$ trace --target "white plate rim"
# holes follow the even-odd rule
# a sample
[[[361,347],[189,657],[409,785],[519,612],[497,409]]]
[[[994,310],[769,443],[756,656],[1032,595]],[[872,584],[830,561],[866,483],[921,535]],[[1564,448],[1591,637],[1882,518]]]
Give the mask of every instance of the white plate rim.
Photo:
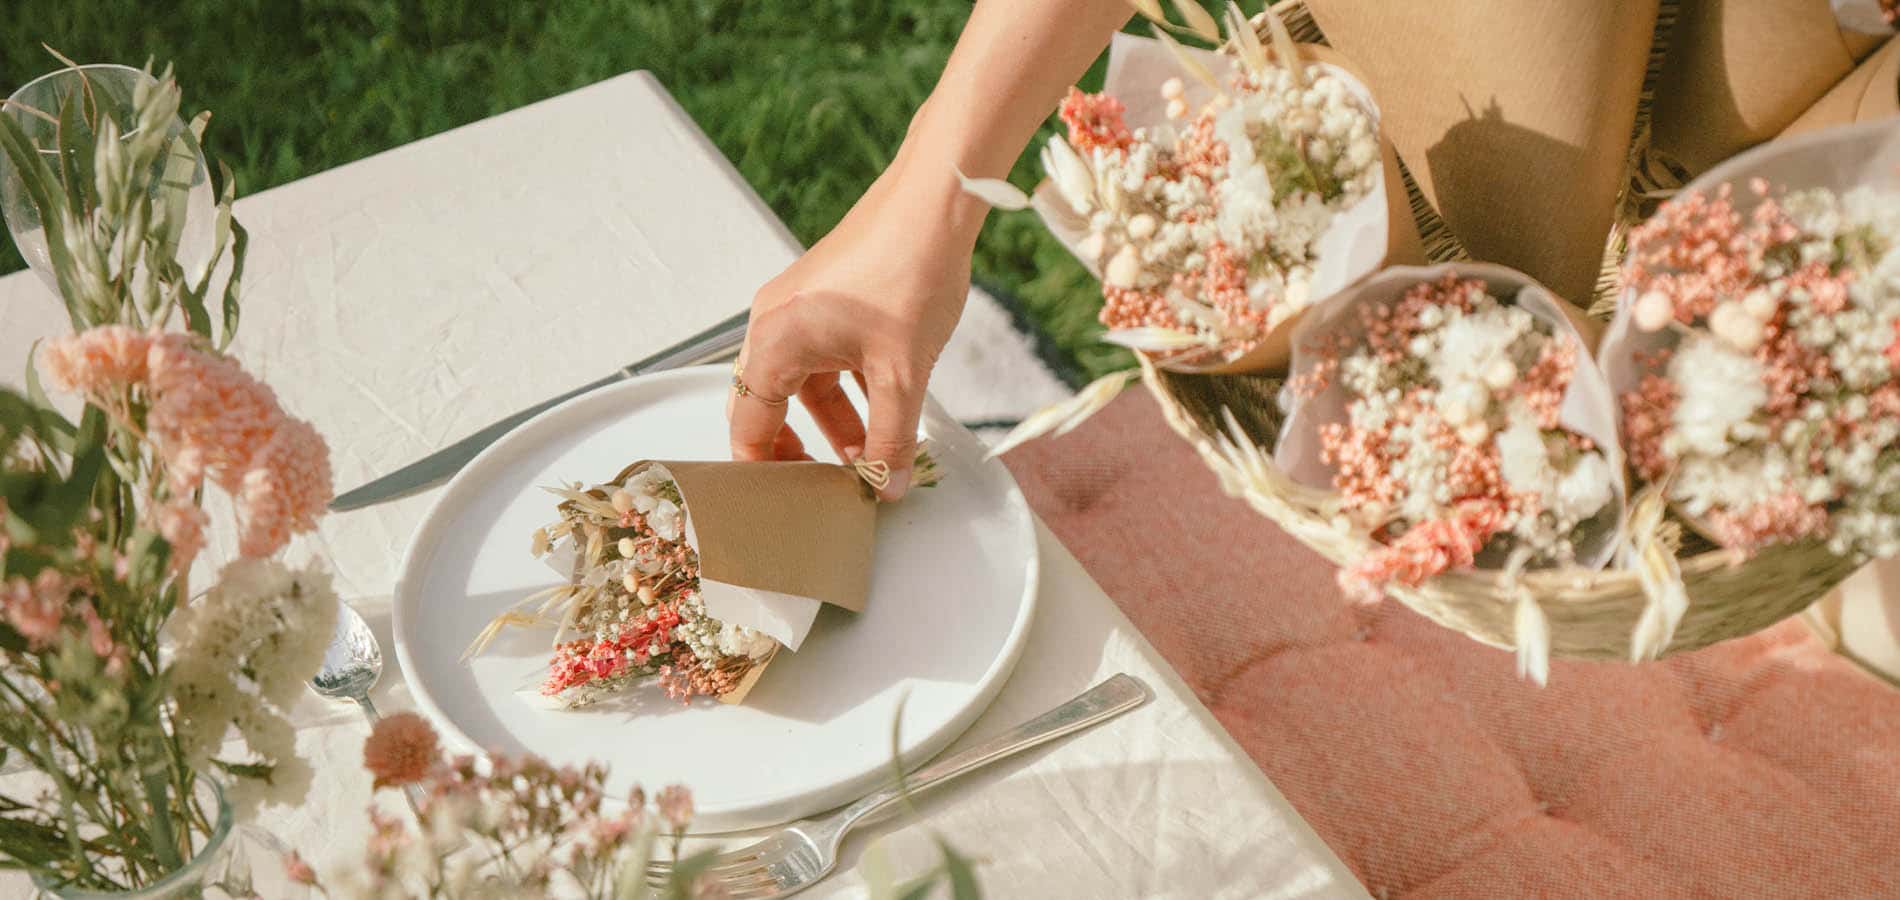
[[[392,593],[392,641],[403,679],[416,706],[452,747],[484,757],[490,752],[465,734],[413,673],[417,671],[404,611],[417,587],[419,553],[447,527],[441,513],[448,500],[508,454],[537,425],[582,404],[599,403],[614,395],[652,389],[671,381],[689,381],[716,375],[723,380],[729,367],[715,364],[643,374],[572,398],[533,417],[505,433],[468,462],[441,489],[413,530],[402,555]],[[1024,554],[1024,587],[1018,613],[1000,651],[979,680],[970,703],[936,729],[918,739],[905,739],[899,762],[907,772],[940,753],[987,711],[1019,663],[1039,606],[1041,563],[1035,517],[1020,489],[1000,459],[985,457],[979,465],[1001,472],[1005,503],[1017,514]],[[717,820],[744,818],[745,810],[771,810],[769,817],[785,821],[847,803],[888,780],[888,766],[880,766],[823,789],[789,788],[779,794],[736,800],[744,809],[704,811]],[[927,430],[954,428],[961,437],[975,443],[977,438],[932,400],[927,398],[923,419]],[[786,817],[775,812],[788,807],[806,808],[812,796],[828,797],[843,797]]]

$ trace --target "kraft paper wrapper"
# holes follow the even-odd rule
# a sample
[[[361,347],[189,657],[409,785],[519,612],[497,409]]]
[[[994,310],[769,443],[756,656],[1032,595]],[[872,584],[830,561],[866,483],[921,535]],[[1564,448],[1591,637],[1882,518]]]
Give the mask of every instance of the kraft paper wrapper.
[[[1854,30],[1868,27],[1867,7],[1879,21],[1875,0],[1684,0],[1657,86],[1652,118],[1652,146],[1696,174],[1783,131],[1854,69],[1855,63],[1876,48],[1883,37]]]
[[[1889,120],[1831,128],[1780,139],[1743,153],[1700,176],[1684,188],[1682,194],[1699,193],[1711,196],[1724,185],[1731,187],[1731,204],[1745,218],[1758,204],[1758,197],[1747,187],[1753,178],[1764,178],[1777,192],[1826,187],[1839,193],[1863,185],[1900,190],[1900,126]],[[1678,331],[1672,327],[1648,334],[1635,328],[1630,317],[1636,291],[1626,288],[1618,298],[1617,312],[1606,331],[1597,358],[1617,397],[1633,390],[1651,370],[1640,365],[1637,357],[1676,346]],[[1698,517],[1678,509],[1684,519],[1713,542],[1714,537]]]
[[[1801,134],[1839,125],[1900,117],[1900,39],[1891,39],[1838,84],[1783,132],[1783,137]]]
[[[1424,256],[1392,142],[1380,131],[1382,174],[1372,191],[1353,206],[1341,211],[1317,244],[1318,259],[1310,289],[1314,305],[1387,265],[1423,262]],[[1103,91],[1123,101],[1126,121],[1131,128],[1173,127],[1158,89],[1167,78],[1181,77],[1189,109],[1198,110],[1214,97],[1211,89],[1183,72],[1171,53],[1157,40],[1118,33],[1112,40]],[[1290,337],[1303,311],[1276,325],[1253,350],[1235,359],[1213,364],[1157,363],[1166,370],[1204,374],[1235,374],[1284,369],[1291,357]],[[1053,235],[1099,279],[1099,264],[1078,249],[1089,233],[1086,220],[1076,214],[1051,181],[1043,180],[1032,197],[1033,206]],[[1381,122],[1380,107],[1364,80],[1345,58],[1326,46],[1298,45],[1302,59],[1322,64],[1344,79],[1371,111],[1376,125]],[[1223,83],[1237,71],[1239,61],[1219,53],[1188,48]]]
[[[720,462],[642,461],[623,471],[616,484],[649,466],[662,466],[680,487],[687,539],[699,554],[701,596],[709,615],[718,620],[764,632],[794,652],[802,643],[822,602],[860,613],[866,606],[873,554],[876,502],[866,485],[851,467],[815,462]]]
[[[1657,11],[1657,0],[1545,0],[1505,3],[1494,0],[1395,2],[1388,0],[1311,0],[1306,4],[1332,46],[1352,60],[1383,108],[1382,126],[1424,194],[1474,257],[1509,265],[1566,297],[1588,297],[1594,288],[1623,178]]]
[[[1294,356],[1291,376],[1279,399],[1288,416],[1274,451],[1274,464],[1299,484],[1333,490],[1334,467],[1321,459],[1320,429],[1326,424],[1346,421],[1349,398],[1337,378],[1315,396],[1302,399],[1292,386],[1319,361],[1311,349],[1338,335],[1355,336],[1362,330],[1357,311],[1367,304],[1390,305],[1417,284],[1436,282],[1448,274],[1485,281],[1491,295],[1529,312],[1559,339],[1567,337],[1578,345],[1578,363],[1560,408],[1560,426],[1589,438],[1603,454],[1617,480],[1613,484],[1614,515],[1605,525],[1602,512],[1593,521],[1603,527],[1579,543],[1577,564],[1593,568],[1605,566],[1621,543],[1627,492],[1622,455],[1617,438],[1617,406],[1608,381],[1592,360],[1592,334],[1577,327],[1589,321],[1580,311],[1529,277],[1503,266],[1481,263],[1450,263],[1427,267],[1393,266],[1326,303],[1313,307],[1293,335]],[[1499,562],[1487,554],[1479,563]]]

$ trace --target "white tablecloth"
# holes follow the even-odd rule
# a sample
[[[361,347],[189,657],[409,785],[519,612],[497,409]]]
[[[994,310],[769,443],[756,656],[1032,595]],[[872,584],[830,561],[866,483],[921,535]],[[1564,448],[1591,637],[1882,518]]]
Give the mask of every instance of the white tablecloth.
[[[236,350],[295,414],[312,420],[331,443],[339,488],[382,474],[511,412],[637,359],[744,307],[758,285],[796,257],[798,245],[652,77],[635,72],[244,199],[237,210],[253,234],[244,321]],[[923,821],[878,824],[847,842],[847,868],[874,837],[886,841],[900,861],[925,857],[932,832],[977,858],[988,894],[997,897],[1363,897],[1360,886],[1058,542],[1042,530],[1043,598],[1027,651],[996,703],[955,747],[994,735],[1117,672],[1132,672],[1156,690],[1158,700],[1109,724],[994,767],[924,798]],[[364,724],[356,711],[308,695],[296,710],[301,746],[322,770],[305,809],[269,815],[263,825],[319,860],[346,862],[360,842],[370,784],[360,768]],[[344,597],[367,616],[388,646],[389,593],[408,534],[435,497],[433,492],[326,520],[319,534],[292,549],[328,560]],[[32,340],[65,331],[65,317],[35,275],[0,278],[0,382],[16,386]],[[392,658],[375,698],[384,711],[406,708],[410,698]],[[811,895],[854,896],[863,888],[848,868]]]

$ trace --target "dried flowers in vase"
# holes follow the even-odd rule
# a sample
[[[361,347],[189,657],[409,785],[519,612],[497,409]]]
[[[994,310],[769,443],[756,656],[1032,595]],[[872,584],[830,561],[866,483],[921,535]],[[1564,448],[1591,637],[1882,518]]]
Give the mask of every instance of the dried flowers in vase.
[[[203,115],[189,128],[176,120],[181,95],[170,75],[112,69],[136,84],[120,96],[88,69],[72,67],[57,109],[14,109],[0,116],[0,151],[44,228],[48,265],[75,332],[41,344],[25,396],[0,390],[0,747],[35,773],[20,794],[0,797],[0,861],[52,891],[127,892],[176,876],[200,886],[219,876],[198,861],[216,858],[230,828],[225,803],[245,817],[260,803],[299,803],[314,773],[297,752],[286,712],[318,666],[334,622],[337,598],[324,571],[289,567],[276,558],[294,535],[313,530],[332,496],[328,449],[313,426],[285,412],[274,393],[225,352],[239,322],[239,280],[247,238],[231,214],[231,178],[217,207],[211,260],[188,271],[178,252]],[[206,504],[220,494],[235,508],[237,555],[195,599],[186,582],[208,542]],[[56,147],[39,147],[14,115],[58,122]],[[79,402],[78,421],[68,420],[45,394],[41,380]],[[228,250],[232,273],[220,285],[212,275]],[[217,328],[206,300],[222,305]]]

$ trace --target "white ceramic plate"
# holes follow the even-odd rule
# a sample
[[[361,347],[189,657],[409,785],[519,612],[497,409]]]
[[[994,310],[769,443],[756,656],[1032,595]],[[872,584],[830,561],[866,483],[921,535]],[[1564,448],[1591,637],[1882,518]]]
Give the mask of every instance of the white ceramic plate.
[[[729,369],[706,367],[647,376],[582,396],[530,421],[489,448],[453,479],[414,535],[397,582],[394,611],[395,652],[419,705],[460,749],[535,753],[559,764],[598,760],[611,765],[610,796],[622,796],[636,782],[651,791],[670,783],[686,784],[695,792],[698,831],[725,831],[782,823],[848,802],[872,789],[890,774],[892,723],[903,696],[902,756],[913,765],[937,753],[975,720],[1005,682],[1024,644],[1034,607],[1037,569],[1033,520],[1010,475],[968,431],[933,407],[926,411],[925,432],[934,444],[945,482],[880,510],[871,597],[862,615],[826,607],[800,652],[780,654],[743,705],[730,706],[703,699],[681,706],[651,684],[577,712],[549,709],[537,693],[550,651],[551,631],[512,631],[469,662],[460,655],[491,617],[527,595],[557,583],[556,573],[528,554],[532,530],[553,521],[555,500],[541,485],[607,478],[635,459],[725,459],[728,445],[723,409]],[[816,453],[823,443],[811,420],[794,403],[790,420]]]

